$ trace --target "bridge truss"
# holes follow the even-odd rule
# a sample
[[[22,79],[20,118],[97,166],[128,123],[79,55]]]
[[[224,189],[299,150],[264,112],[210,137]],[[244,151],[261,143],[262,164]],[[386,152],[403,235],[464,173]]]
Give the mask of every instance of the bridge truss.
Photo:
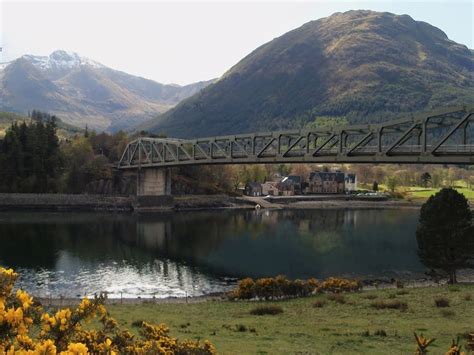
[[[474,164],[474,106],[465,106],[446,109],[378,124],[358,125],[342,127],[322,128],[262,133],[244,134],[186,140],[167,138],[139,138],[129,143],[124,152],[119,163],[119,169],[133,169],[151,167],[169,167],[185,165],[220,164],[283,163],[397,163],[440,164]]]

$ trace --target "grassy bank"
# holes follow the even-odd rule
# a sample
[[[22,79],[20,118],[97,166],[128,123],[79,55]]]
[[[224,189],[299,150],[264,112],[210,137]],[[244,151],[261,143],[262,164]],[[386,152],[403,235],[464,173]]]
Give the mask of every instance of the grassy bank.
[[[438,192],[442,188],[426,188],[418,187],[420,188],[411,187],[407,189],[407,196],[412,199],[427,200],[431,196]],[[469,200],[474,201],[474,190],[467,187],[457,187],[456,190],[461,193]]]
[[[415,346],[413,332],[422,333],[427,336],[438,338],[430,348],[432,354],[445,353],[449,347],[452,338],[474,331],[474,285],[461,285],[426,288],[379,290],[348,294],[344,294],[342,300],[332,300],[326,294],[305,298],[274,302],[224,301],[213,301],[198,303],[179,303],[124,305],[109,305],[108,309],[121,325],[135,329],[132,324],[137,321],[164,322],[170,327],[172,335],[181,338],[209,340],[217,347],[219,353],[332,353],[337,354],[360,353],[370,354],[413,353]],[[272,315],[251,315],[250,311],[260,305],[275,305],[283,308],[283,313]],[[449,307],[437,307],[434,300],[441,297],[448,301]],[[382,309],[373,305],[378,302],[383,305],[388,303],[397,308]],[[321,303],[322,307],[315,307],[314,303]],[[404,311],[404,303],[408,307]],[[462,339],[463,344],[467,341]]]

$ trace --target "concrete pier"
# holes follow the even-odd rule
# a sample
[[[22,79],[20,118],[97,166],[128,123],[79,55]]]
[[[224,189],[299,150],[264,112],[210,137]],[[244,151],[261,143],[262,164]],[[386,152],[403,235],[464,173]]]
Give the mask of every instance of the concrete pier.
[[[171,172],[169,168],[146,168],[137,170],[137,202],[134,208],[140,211],[153,211],[173,208],[173,198],[171,194]]]
[[[137,196],[156,196],[171,195],[171,174],[169,168],[148,168],[138,170],[137,181]]]

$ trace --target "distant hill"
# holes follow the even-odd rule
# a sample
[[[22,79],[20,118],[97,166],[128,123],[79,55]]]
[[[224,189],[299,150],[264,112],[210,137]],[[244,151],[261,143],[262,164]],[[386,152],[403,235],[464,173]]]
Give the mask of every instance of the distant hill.
[[[198,92],[211,82],[201,82],[185,86],[173,85],[166,85],[111,69],[90,59],[82,57],[75,53],[68,53],[64,51],[55,51],[49,57],[26,55],[11,62],[0,65],[0,110],[25,114],[34,109],[58,115],[66,122],[82,127],[87,124],[90,128],[112,130],[124,129],[150,119],[172,107],[182,100]]]
[[[385,121],[405,113],[458,104],[469,104],[474,102],[474,69],[473,52],[465,46],[452,41],[439,29],[427,23],[413,20],[410,16],[361,10],[334,14],[329,17],[310,22],[259,47],[234,66],[217,81],[151,121],[139,126],[139,128],[176,137],[196,137],[303,127],[321,117],[326,122],[331,120],[355,123]]]

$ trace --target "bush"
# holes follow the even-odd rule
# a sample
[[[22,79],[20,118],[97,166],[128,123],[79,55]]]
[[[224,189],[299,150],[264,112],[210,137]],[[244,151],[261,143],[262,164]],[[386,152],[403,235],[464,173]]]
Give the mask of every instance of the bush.
[[[334,293],[358,291],[363,287],[359,281],[347,279],[329,278],[321,283],[314,278],[306,280],[289,280],[284,276],[280,275],[274,278],[262,278],[255,280],[248,278],[241,280],[238,284],[237,288],[229,294],[231,299],[252,299],[256,298],[265,300],[286,298],[293,297],[305,297],[316,292],[329,292]]]
[[[131,324],[131,326],[136,327],[141,327],[144,321],[142,320],[135,320],[137,321],[133,321]]]
[[[443,297],[439,297],[434,300],[436,307],[442,308],[445,307],[449,307],[450,305],[450,303],[448,299]]]
[[[139,328],[139,336],[135,336],[129,331],[125,329],[120,329],[117,323],[108,313],[104,305],[106,296],[100,296],[91,300],[84,298],[76,309],[59,309],[55,314],[49,314],[26,293],[20,289],[13,293],[13,286],[18,276],[13,270],[0,267],[0,319],[2,320],[0,330],[0,354],[9,353],[58,354],[63,351],[72,354],[83,354],[144,353],[215,354],[215,349],[211,343],[207,342],[187,341],[181,342],[169,335],[169,330],[164,324],[156,325],[141,321],[134,322]],[[84,323],[98,317],[97,326],[92,329],[84,329]]]
[[[441,313],[443,317],[447,317],[447,318],[455,316],[455,312],[451,310],[442,310]]]
[[[362,288],[362,284],[356,280],[344,279],[332,278],[332,277],[322,282],[317,291],[333,292],[331,293],[349,292],[358,291]]]
[[[344,296],[340,294],[334,293],[332,294],[330,294],[327,296],[329,300],[333,301],[337,303],[342,304],[346,303]]]
[[[241,332],[245,332],[247,331],[247,327],[244,325],[242,324],[240,324],[236,326],[236,331]]]
[[[404,289],[403,289],[401,290],[396,291],[396,295],[405,295],[410,293],[406,290]]]
[[[314,302],[313,302],[312,306],[315,308],[321,308],[327,303],[323,300],[318,300]]]
[[[379,310],[384,309],[398,309],[402,311],[405,311],[408,307],[407,303],[397,300],[382,300],[371,303],[371,306]]]
[[[471,294],[465,294],[463,298],[465,301],[471,301],[472,299]]]
[[[466,347],[467,349],[473,351],[474,353],[474,332],[469,334],[469,339]]]
[[[271,299],[278,299],[292,297],[305,297],[317,290],[319,283],[316,279],[302,280],[289,280],[284,276],[280,275],[274,278],[261,278],[254,281],[253,279],[249,278],[244,279],[239,282],[237,288],[231,292],[230,297],[234,299],[253,299],[255,298],[268,300]]]
[[[251,278],[246,278],[238,282],[238,287],[236,291],[236,298],[243,299],[251,299],[255,297],[255,283],[253,279]]]
[[[367,294],[369,295],[365,295],[364,298],[371,300],[378,298],[378,296],[374,294]]]
[[[403,281],[399,280],[396,280],[395,285],[396,283],[396,288],[400,288],[398,289],[404,288],[404,284]]]
[[[377,329],[374,333],[375,337],[376,336],[386,337],[387,335],[386,331],[382,329],[378,330]]]
[[[276,315],[282,313],[283,313],[283,309],[279,306],[260,306],[253,308],[250,312],[250,314],[255,315]]]

